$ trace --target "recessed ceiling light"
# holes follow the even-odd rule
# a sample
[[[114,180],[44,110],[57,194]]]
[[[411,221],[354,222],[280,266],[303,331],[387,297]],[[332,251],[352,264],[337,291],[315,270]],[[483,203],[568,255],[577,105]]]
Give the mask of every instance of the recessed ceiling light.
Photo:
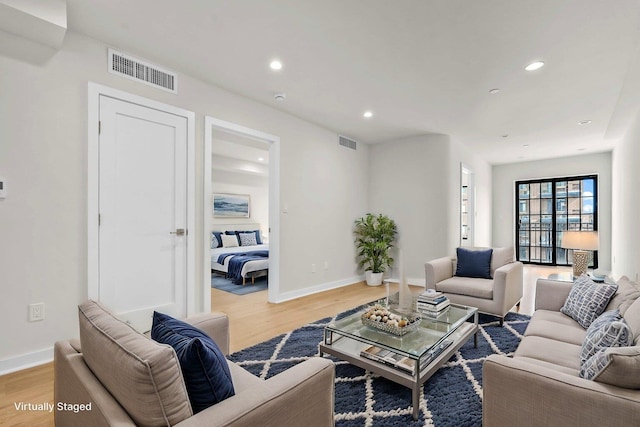
[[[371,118],[373,115],[374,114],[370,111],[365,111],[363,114],[364,117],[367,118]]]
[[[265,160],[264,159],[263,157],[259,157],[258,160],[259,161],[261,162]]]
[[[529,146],[529,144],[524,144],[523,147],[528,148]]]
[[[503,133],[502,138],[507,138],[510,136],[508,134],[504,134]]]
[[[282,63],[278,60],[272,60],[270,64],[270,68],[274,70],[278,70],[282,69]]]
[[[495,88],[490,90],[489,89],[489,94],[496,94],[500,92],[500,89],[499,88]]]
[[[583,120],[578,122],[579,125],[584,125],[589,124],[593,121],[589,120]]]
[[[525,67],[525,70],[530,71],[538,70],[538,69],[542,68],[545,64],[545,63],[541,61],[537,61],[531,63]]]

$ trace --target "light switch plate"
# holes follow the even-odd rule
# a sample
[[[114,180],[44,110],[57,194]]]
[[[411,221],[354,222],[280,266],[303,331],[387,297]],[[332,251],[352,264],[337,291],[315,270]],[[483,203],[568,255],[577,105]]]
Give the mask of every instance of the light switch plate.
[[[0,179],[0,198],[6,198],[6,182],[4,179]]]

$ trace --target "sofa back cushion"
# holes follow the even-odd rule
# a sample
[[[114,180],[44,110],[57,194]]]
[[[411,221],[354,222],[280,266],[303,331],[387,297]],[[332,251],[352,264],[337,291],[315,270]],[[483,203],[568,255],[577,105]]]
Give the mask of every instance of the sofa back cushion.
[[[177,424],[193,415],[186,388],[175,351],[170,346],[157,343],[137,332],[129,325],[118,319],[96,302],[89,301],[79,305],[79,324],[81,345],[84,361],[101,383],[127,412],[138,426],[165,426]]]
[[[625,312],[623,316],[626,322],[629,326],[633,334],[634,345],[640,345],[640,297],[633,302]]]
[[[623,316],[626,311],[633,302],[640,297],[640,286],[631,280],[627,276],[623,276],[617,281],[618,289],[614,296],[610,301],[605,311],[608,311],[618,309]]]
[[[457,264],[455,274],[455,276],[477,278],[491,279],[491,263],[492,249],[477,249],[457,248]]]

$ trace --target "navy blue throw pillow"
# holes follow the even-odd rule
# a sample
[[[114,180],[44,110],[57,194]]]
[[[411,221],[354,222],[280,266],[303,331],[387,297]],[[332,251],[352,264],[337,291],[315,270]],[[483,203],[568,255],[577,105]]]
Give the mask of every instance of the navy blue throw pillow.
[[[457,261],[456,276],[476,278],[482,278],[491,279],[491,272],[490,268],[493,249],[479,250],[471,250],[463,248],[457,248]]]
[[[171,345],[176,351],[193,411],[195,414],[235,394],[230,371],[226,360],[222,352],[214,341],[202,331],[195,327],[165,314],[154,312],[151,336],[155,341],[166,344]]]

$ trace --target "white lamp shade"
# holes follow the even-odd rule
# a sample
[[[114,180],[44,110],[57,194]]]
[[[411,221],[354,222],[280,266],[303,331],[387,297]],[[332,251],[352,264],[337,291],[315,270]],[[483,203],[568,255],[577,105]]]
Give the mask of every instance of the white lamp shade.
[[[561,247],[566,249],[589,250],[597,250],[599,245],[598,236],[598,231],[565,231],[562,235],[562,242]]]

